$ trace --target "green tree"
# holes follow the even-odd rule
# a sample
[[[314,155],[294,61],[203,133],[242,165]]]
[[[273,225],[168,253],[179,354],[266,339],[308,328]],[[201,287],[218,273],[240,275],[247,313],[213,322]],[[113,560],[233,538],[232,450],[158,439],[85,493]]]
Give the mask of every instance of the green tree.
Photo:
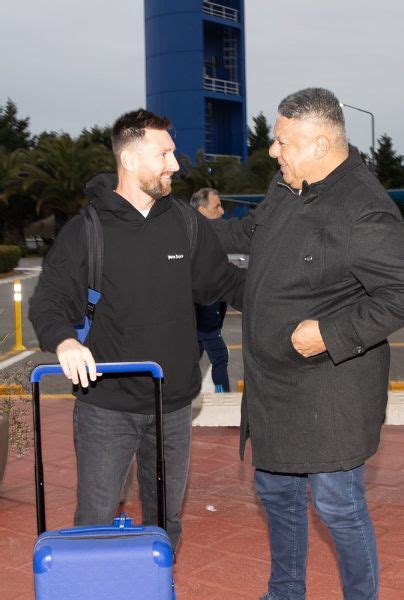
[[[387,189],[404,187],[404,170],[403,157],[394,151],[392,140],[387,134],[383,134],[378,140],[378,148],[375,152],[375,160],[376,174],[383,186]]]
[[[8,153],[4,147],[0,147],[0,243],[6,242],[16,244],[24,244],[24,227],[35,218],[36,205],[34,200],[30,195],[23,191],[21,183],[15,179],[14,174],[18,161],[18,151]]]
[[[179,157],[180,169],[179,173],[174,177],[173,190],[174,194],[183,199],[189,199],[194,192],[203,187],[211,187],[216,189],[221,193],[241,193],[244,186],[244,171],[243,166],[236,158],[228,157],[219,157],[215,160],[207,161],[203,151],[199,151],[196,158],[195,164],[185,155]]]
[[[109,126],[101,127],[97,126],[93,126],[90,130],[83,129],[78,139],[85,144],[89,145],[96,144],[100,144],[112,150],[111,135],[111,127]]]
[[[248,130],[248,150],[250,155],[254,153],[257,150],[264,149],[268,150],[271,143],[270,132],[270,127],[267,122],[266,118],[262,112],[260,112],[257,117],[253,117],[254,127],[252,131],[249,127]]]
[[[268,155],[268,148],[262,148],[254,151],[249,157],[246,164],[246,180],[247,178],[246,190],[251,193],[265,193],[271,180],[278,170],[278,165],[277,161]]]
[[[18,165],[14,172],[15,177],[22,182],[23,190],[34,195],[37,202],[37,210],[46,216],[50,214],[55,214],[56,226],[57,231],[72,216],[77,213],[80,207],[84,202],[84,185],[93,176],[99,172],[106,171],[113,171],[115,166],[112,153],[104,146],[100,144],[89,145],[81,140],[72,138],[67,134],[63,134],[57,137],[51,136],[42,136],[34,149],[20,151],[18,158]]]
[[[5,106],[0,106],[0,146],[3,146],[7,152],[12,152],[20,148],[29,148],[32,144],[32,138],[29,129],[29,118],[21,119],[17,118],[17,109],[16,105],[12,100],[8,99]]]

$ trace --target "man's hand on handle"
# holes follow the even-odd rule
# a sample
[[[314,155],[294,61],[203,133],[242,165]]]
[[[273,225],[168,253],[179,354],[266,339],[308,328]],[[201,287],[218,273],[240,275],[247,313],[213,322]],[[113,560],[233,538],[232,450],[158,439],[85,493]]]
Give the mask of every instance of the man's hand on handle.
[[[56,353],[61,366],[66,377],[72,381],[72,383],[76,385],[80,383],[82,387],[88,387],[90,378],[91,381],[96,381],[97,377],[96,367],[94,359],[89,349],[73,338],[67,338],[56,347]],[[86,367],[88,367],[88,374],[86,368]]]
[[[327,350],[320,332],[319,325],[317,320],[305,320],[300,322],[292,334],[291,339],[293,345],[296,351],[306,358],[319,354]]]

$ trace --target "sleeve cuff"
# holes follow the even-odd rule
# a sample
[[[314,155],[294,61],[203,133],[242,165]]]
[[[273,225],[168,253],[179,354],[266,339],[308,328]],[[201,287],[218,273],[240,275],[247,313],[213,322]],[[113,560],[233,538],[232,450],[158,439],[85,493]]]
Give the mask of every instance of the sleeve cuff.
[[[344,315],[337,318],[330,317],[321,319],[319,321],[320,332],[327,350],[335,365],[350,359],[362,354],[366,351],[362,342],[353,327],[348,316]],[[344,335],[341,334],[342,331],[349,332]]]
[[[72,338],[73,339],[77,339],[77,334],[75,328],[71,326],[62,326],[55,330],[55,329],[46,332],[41,341],[41,346],[43,350],[55,353],[58,345],[66,339]]]

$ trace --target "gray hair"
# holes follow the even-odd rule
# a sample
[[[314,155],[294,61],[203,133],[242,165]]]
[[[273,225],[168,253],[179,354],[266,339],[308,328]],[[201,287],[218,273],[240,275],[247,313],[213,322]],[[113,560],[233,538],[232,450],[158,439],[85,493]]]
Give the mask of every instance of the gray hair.
[[[209,194],[212,193],[219,196],[219,192],[215,188],[205,187],[207,188],[202,188],[195,192],[190,199],[190,203],[193,208],[197,209],[201,206],[206,207],[208,204],[209,198]]]
[[[340,139],[346,143],[345,121],[343,111],[339,101],[332,91],[321,88],[308,88],[289,95],[281,101],[278,107],[278,112],[281,116],[292,119],[297,119],[314,118],[332,125],[339,129]]]

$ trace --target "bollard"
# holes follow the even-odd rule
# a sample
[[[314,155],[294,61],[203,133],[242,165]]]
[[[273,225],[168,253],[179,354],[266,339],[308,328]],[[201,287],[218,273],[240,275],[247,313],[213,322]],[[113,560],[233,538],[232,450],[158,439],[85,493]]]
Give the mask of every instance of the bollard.
[[[12,351],[22,351],[26,349],[22,342],[22,314],[21,310],[22,292],[22,288],[20,280],[14,280],[14,300],[15,322],[15,344]]]

